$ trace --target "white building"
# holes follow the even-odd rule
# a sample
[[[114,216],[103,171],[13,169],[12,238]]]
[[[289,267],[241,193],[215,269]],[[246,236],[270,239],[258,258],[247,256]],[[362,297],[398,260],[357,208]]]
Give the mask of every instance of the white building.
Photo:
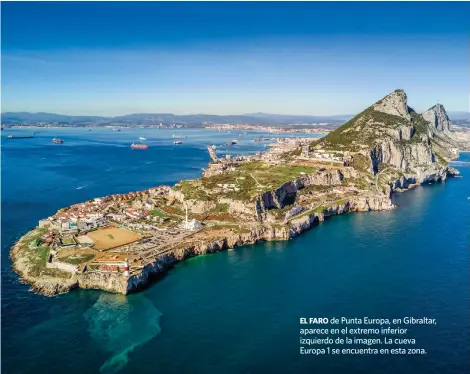
[[[197,230],[202,228],[204,226],[199,222],[197,221],[193,218],[192,220],[188,220],[188,207],[186,203],[184,203],[186,214],[186,218],[182,225],[182,226],[184,229],[192,231]]]
[[[125,215],[121,214],[120,214],[111,213],[107,215],[112,219],[116,221],[121,222],[125,220]]]
[[[196,230],[200,229],[204,226],[202,224],[193,218],[194,219],[189,220],[185,220],[183,224],[183,228],[187,230],[193,231]]]
[[[103,214],[101,213],[88,213],[87,216],[88,219],[91,220],[98,220],[102,218],[103,218]]]
[[[134,219],[142,217],[142,214],[140,212],[132,210],[129,210],[125,212],[126,215],[131,218],[135,218]]]

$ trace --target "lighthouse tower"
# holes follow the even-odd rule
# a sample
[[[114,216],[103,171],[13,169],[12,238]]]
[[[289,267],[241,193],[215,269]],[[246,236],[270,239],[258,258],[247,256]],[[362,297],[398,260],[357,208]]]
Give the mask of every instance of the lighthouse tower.
[[[129,276],[129,263],[127,258],[126,257],[124,264],[124,273],[123,271],[124,276]]]

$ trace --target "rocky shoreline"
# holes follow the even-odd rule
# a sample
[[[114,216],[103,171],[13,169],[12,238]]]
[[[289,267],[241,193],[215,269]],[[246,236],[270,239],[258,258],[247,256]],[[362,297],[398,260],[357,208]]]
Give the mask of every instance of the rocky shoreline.
[[[147,287],[153,276],[168,270],[176,263],[196,256],[228,250],[233,248],[265,241],[282,241],[292,239],[323,222],[328,217],[355,212],[390,210],[395,208],[388,195],[371,199],[363,198],[347,201],[343,204],[330,207],[323,212],[307,214],[301,217],[292,220],[290,225],[282,227],[261,226],[245,234],[236,234],[200,242],[198,245],[182,246],[158,257],[155,262],[146,265],[142,272],[136,276],[125,277],[119,274],[107,273],[96,273],[76,274],[67,279],[61,277],[45,276],[33,276],[27,273],[21,264],[22,260],[18,253],[18,242],[13,247],[11,253],[14,268],[24,282],[31,285],[32,291],[47,296],[52,296],[68,292],[76,288],[97,289],[113,293],[126,294],[132,293]],[[410,188],[414,187],[413,183]]]
[[[326,218],[349,213],[375,211],[385,211],[397,208],[391,201],[391,194],[395,192],[406,192],[424,183],[439,182],[448,176],[438,175],[429,176],[421,182],[412,177],[396,181],[390,191],[390,195],[370,198],[361,197],[347,201],[343,204],[332,206],[320,213],[311,213],[292,220],[289,226],[282,227],[264,226],[245,234],[236,234],[211,240],[203,241],[196,245],[186,246],[173,250],[157,259],[154,263],[148,264],[140,274],[126,279],[112,279],[98,277],[92,280],[88,276],[78,280],[79,288],[87,288],[100,289],[111,292],[125,294],[135,292],[148,286],[153,276],[166,271],[178,262],[197,256],[218,252],[266,241],[283,241],[292,239],[324,222]],[[451,171],[450,176],[454,176],[454,171]]]
[[[179,182],[174,187],[160,186],[148,190],[98,198],[60,210],[55,215],[40,221],[38,226],[20,239],[11,250],[12,266],[25,283],[31,284],[34,292],[49,296],[67,292],[75,288],[97,289],[120,294],[135,292],[147,286],[155,275],[165,272],[178,262],[192,257],[265,241],[289,240],[323,222],[327,217],[354,212],[378,211],[395,209],[391,199],[393,193],[406,191],[425,183],[437,183],[460,173],[448,165],[448,161],[458,157],[458,145],[451,130],[451,123],[442,104],[435,105],[421,115],[408,107],[406,94],[401,90],[396,90],[323,138],[310,142],[303,140],[289,149],[243,158],[218,158],[213,147],[207,147],[212,160],[200,179]],[[109,245],[94,248],[93,234]],[[121,244],[113,244],[114,236],[121,235]],[[192,215],[192,220],[188,220],[188,209]],[[133,239],[123,242],[122,236]],[[69,235],[72,230],[76,232],[75,237]]]
[[[60,294],[66,293],[73,289],[78,287],[78,282],[71,277],[67,279],[63,277],[46,276],[39,276],[33,275],[28,272],[24,262],[26,260],[19,254],[20,250],[20,241],[30,233],[27,233],[16,242],[11,249],[10,253],[10,257],[13,263],[12,267],[19,276],[20,280],[22,283],[31,285],[31,290],[36,293],[46,296],[54,296]]]

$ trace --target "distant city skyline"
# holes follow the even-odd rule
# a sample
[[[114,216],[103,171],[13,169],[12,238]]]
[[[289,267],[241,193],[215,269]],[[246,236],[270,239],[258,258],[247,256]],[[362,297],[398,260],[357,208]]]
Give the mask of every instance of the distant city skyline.
[[[44,112],[72,115],[116,116],[134,113],[215,114],[225,115],[263,112],[280,114],[325,116],[355,114],[397,88],[403,88],[408,95],[409,105],[420,113],[439,102],[449,111],[469,111],[469,23],[470,5],[466,3],[173,3],[82,2],[41,3],[2,3],[2,112],[13,111]]]

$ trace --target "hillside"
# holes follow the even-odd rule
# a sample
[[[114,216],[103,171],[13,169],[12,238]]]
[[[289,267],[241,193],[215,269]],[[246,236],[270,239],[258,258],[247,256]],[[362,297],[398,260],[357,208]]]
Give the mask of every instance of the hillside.
[[[376,174],[380,168],[388,166],[401,171],[412,172],[423,171],[423,168],[438,166],[446,167],[448,160],[454,158],[457,154],[457,146],[452,134],[450,121],[442,104],[437,104],[420,115],[408,106],[407,97],[403,90],[396,90],[366,109],[337,129],[328,134],[325,138],[312,143],[313,148],[317,150],[321,149],[348,152],[352,155],[362,155],[370,159],[370,172]]]
[[[101,197],[60,209],[56,214],[40,221],[37,227],[21,238],[12,249],[11,253],[15,268],[26,282],[31,283],[38,292],[49,295],[65,292],[76,287],[95,288],[126,294],[140,289],[148,283],[152,274],[163,271],[176,262],[194,256],[266,240],[288,240],[323,222],[327,217],[350,212],[395,209],[390,195],[396,191],[401,192],[424,183],[440,182],[459,173],[448,166],[446,160],[456,156],[453,145],[452,125],[443,106],[438,104],[420,115],[408,107],[406,94],[399,89],[376,103],[324,138],[312,143],[310,138],[280,139],[269,151],[246,157],[217,155],[215,147],[207,146],[212,160],[199,179],[181,181],[173,186],[160,186],[143,191]]]

